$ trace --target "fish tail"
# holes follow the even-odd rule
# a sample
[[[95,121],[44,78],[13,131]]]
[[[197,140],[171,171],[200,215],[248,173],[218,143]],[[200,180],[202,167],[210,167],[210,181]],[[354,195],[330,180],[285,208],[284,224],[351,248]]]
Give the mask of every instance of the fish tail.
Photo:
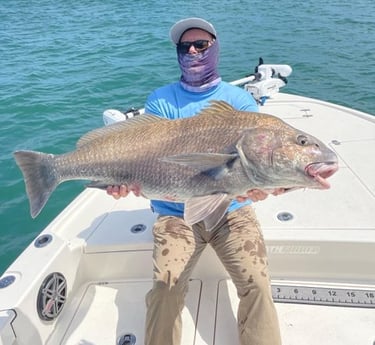
[[[14,156],[16,162],[23,174],[26,187],[26,191],[29,199],[31,217],[33,218],[37,217],[47,202],[51,194],[60,182],[56,174],[53,163],[55,155],[32,151],[15,151]]]

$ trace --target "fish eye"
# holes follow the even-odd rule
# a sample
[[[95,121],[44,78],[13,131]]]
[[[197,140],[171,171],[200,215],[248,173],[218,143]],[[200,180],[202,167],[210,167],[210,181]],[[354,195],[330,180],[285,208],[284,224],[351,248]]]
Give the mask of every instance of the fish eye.
[[[297,139],[297,143],[300,145],[304,146],[308,144],[309,142],[309,141],[306,135],[298,135]]]

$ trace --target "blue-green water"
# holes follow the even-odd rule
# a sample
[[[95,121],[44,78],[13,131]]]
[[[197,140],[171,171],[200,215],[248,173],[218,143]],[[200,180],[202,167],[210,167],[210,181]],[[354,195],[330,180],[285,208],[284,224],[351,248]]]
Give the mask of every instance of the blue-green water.
[[[88,130],[102,126],[101,112],[108,107],[123,109],[133,106],[142,106],[146,96],[152,89],[179,78],[174,49],[168,38],[168,30],[176,20],[189,16],[201,16],[213,22],[219,33],[221,44],[220,71],[225,80],[234,80],[252,72],[260,56],[268,63],[288,63],[294,70],[284,91],[326,100],[375,114],[375,4],[373,0],[313,0],[288,0],[231,1],[211,0],[205,4],[201,1],[126,1],[14,0],[10,1],[0,0],[0,247],[0,274],[26,246],[83,188],[83,183],[73,182],[61,185],[37,219],[31,219],[21,174],[12,157],[12,150],[29,149],[58,153],[73,149],[77,139]]]

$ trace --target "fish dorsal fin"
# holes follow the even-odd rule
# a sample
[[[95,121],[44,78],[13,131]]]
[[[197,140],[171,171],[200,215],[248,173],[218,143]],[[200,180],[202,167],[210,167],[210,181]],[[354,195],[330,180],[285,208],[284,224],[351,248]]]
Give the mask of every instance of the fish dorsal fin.
[[[108,126],[93,130],[87,133],[80,138],[77,143],[77,148],[81,147],[96,140],[96,139],[101,138],[104,136],[111,135],[125,131],[130,129],[136,127],[153,124],[162,121],[169,121],[169,120],[155,115],[143,114],[144,115],[139,115],[130,119],[112,124]]]
[[[217,118],[221,118],[231,116],[231,117],[238,111],[229,104],[227,102],[223,101],[211,100],[209,106],[200,111],[197,115],[202,116],[209,116],[214,119]]]
[[[211,231],[219,222],[225,214],[228,208],[231,201],[226,193],[220,193],[211,195],[204,196],[194,197],[186,201],[185,205],[184,218],[188,225],[192,225],[202,221],[204,222],[206,230]]]

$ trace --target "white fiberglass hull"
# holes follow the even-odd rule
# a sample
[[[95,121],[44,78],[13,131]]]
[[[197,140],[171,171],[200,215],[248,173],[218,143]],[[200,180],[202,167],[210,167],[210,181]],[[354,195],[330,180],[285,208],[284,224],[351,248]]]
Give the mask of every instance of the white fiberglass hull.
[[[375,166],[372,161],[375,156],[375,117],[346,108],[308,98],[278,93],[260,110],[279,116],[291,124],[316,136],[331,147],[339,156],[340,169],[330,180],[332,187],[328,191],[302,190],[267,199],[254,205],[263,230],[268,251],[273,288],[284,344],[291,345],[303,344],[342,345],[373,344],[375,340]],[[115,344],[123,336],[133,334],[136,338],[136,344],[143,344],[144,319],[145,315],[144,295],[152,285],[152,224],[156,217],[149,209],[147,200],[133,196],[116,201],[101,191],[88,189],[79,195],[40,235],[36,243],[32,243],[4,274],[0,286],[0,344],[99,344]],[[184,325],[183,344],[211,344],[220,345],[237,344],[236,317],[237,295],[227,274],[209,246],[194,271],[183,315]],[[57,280],[53,273],[60,273],[63,278]],[[45,281],[49,276],[53,280],[49,286]]]

